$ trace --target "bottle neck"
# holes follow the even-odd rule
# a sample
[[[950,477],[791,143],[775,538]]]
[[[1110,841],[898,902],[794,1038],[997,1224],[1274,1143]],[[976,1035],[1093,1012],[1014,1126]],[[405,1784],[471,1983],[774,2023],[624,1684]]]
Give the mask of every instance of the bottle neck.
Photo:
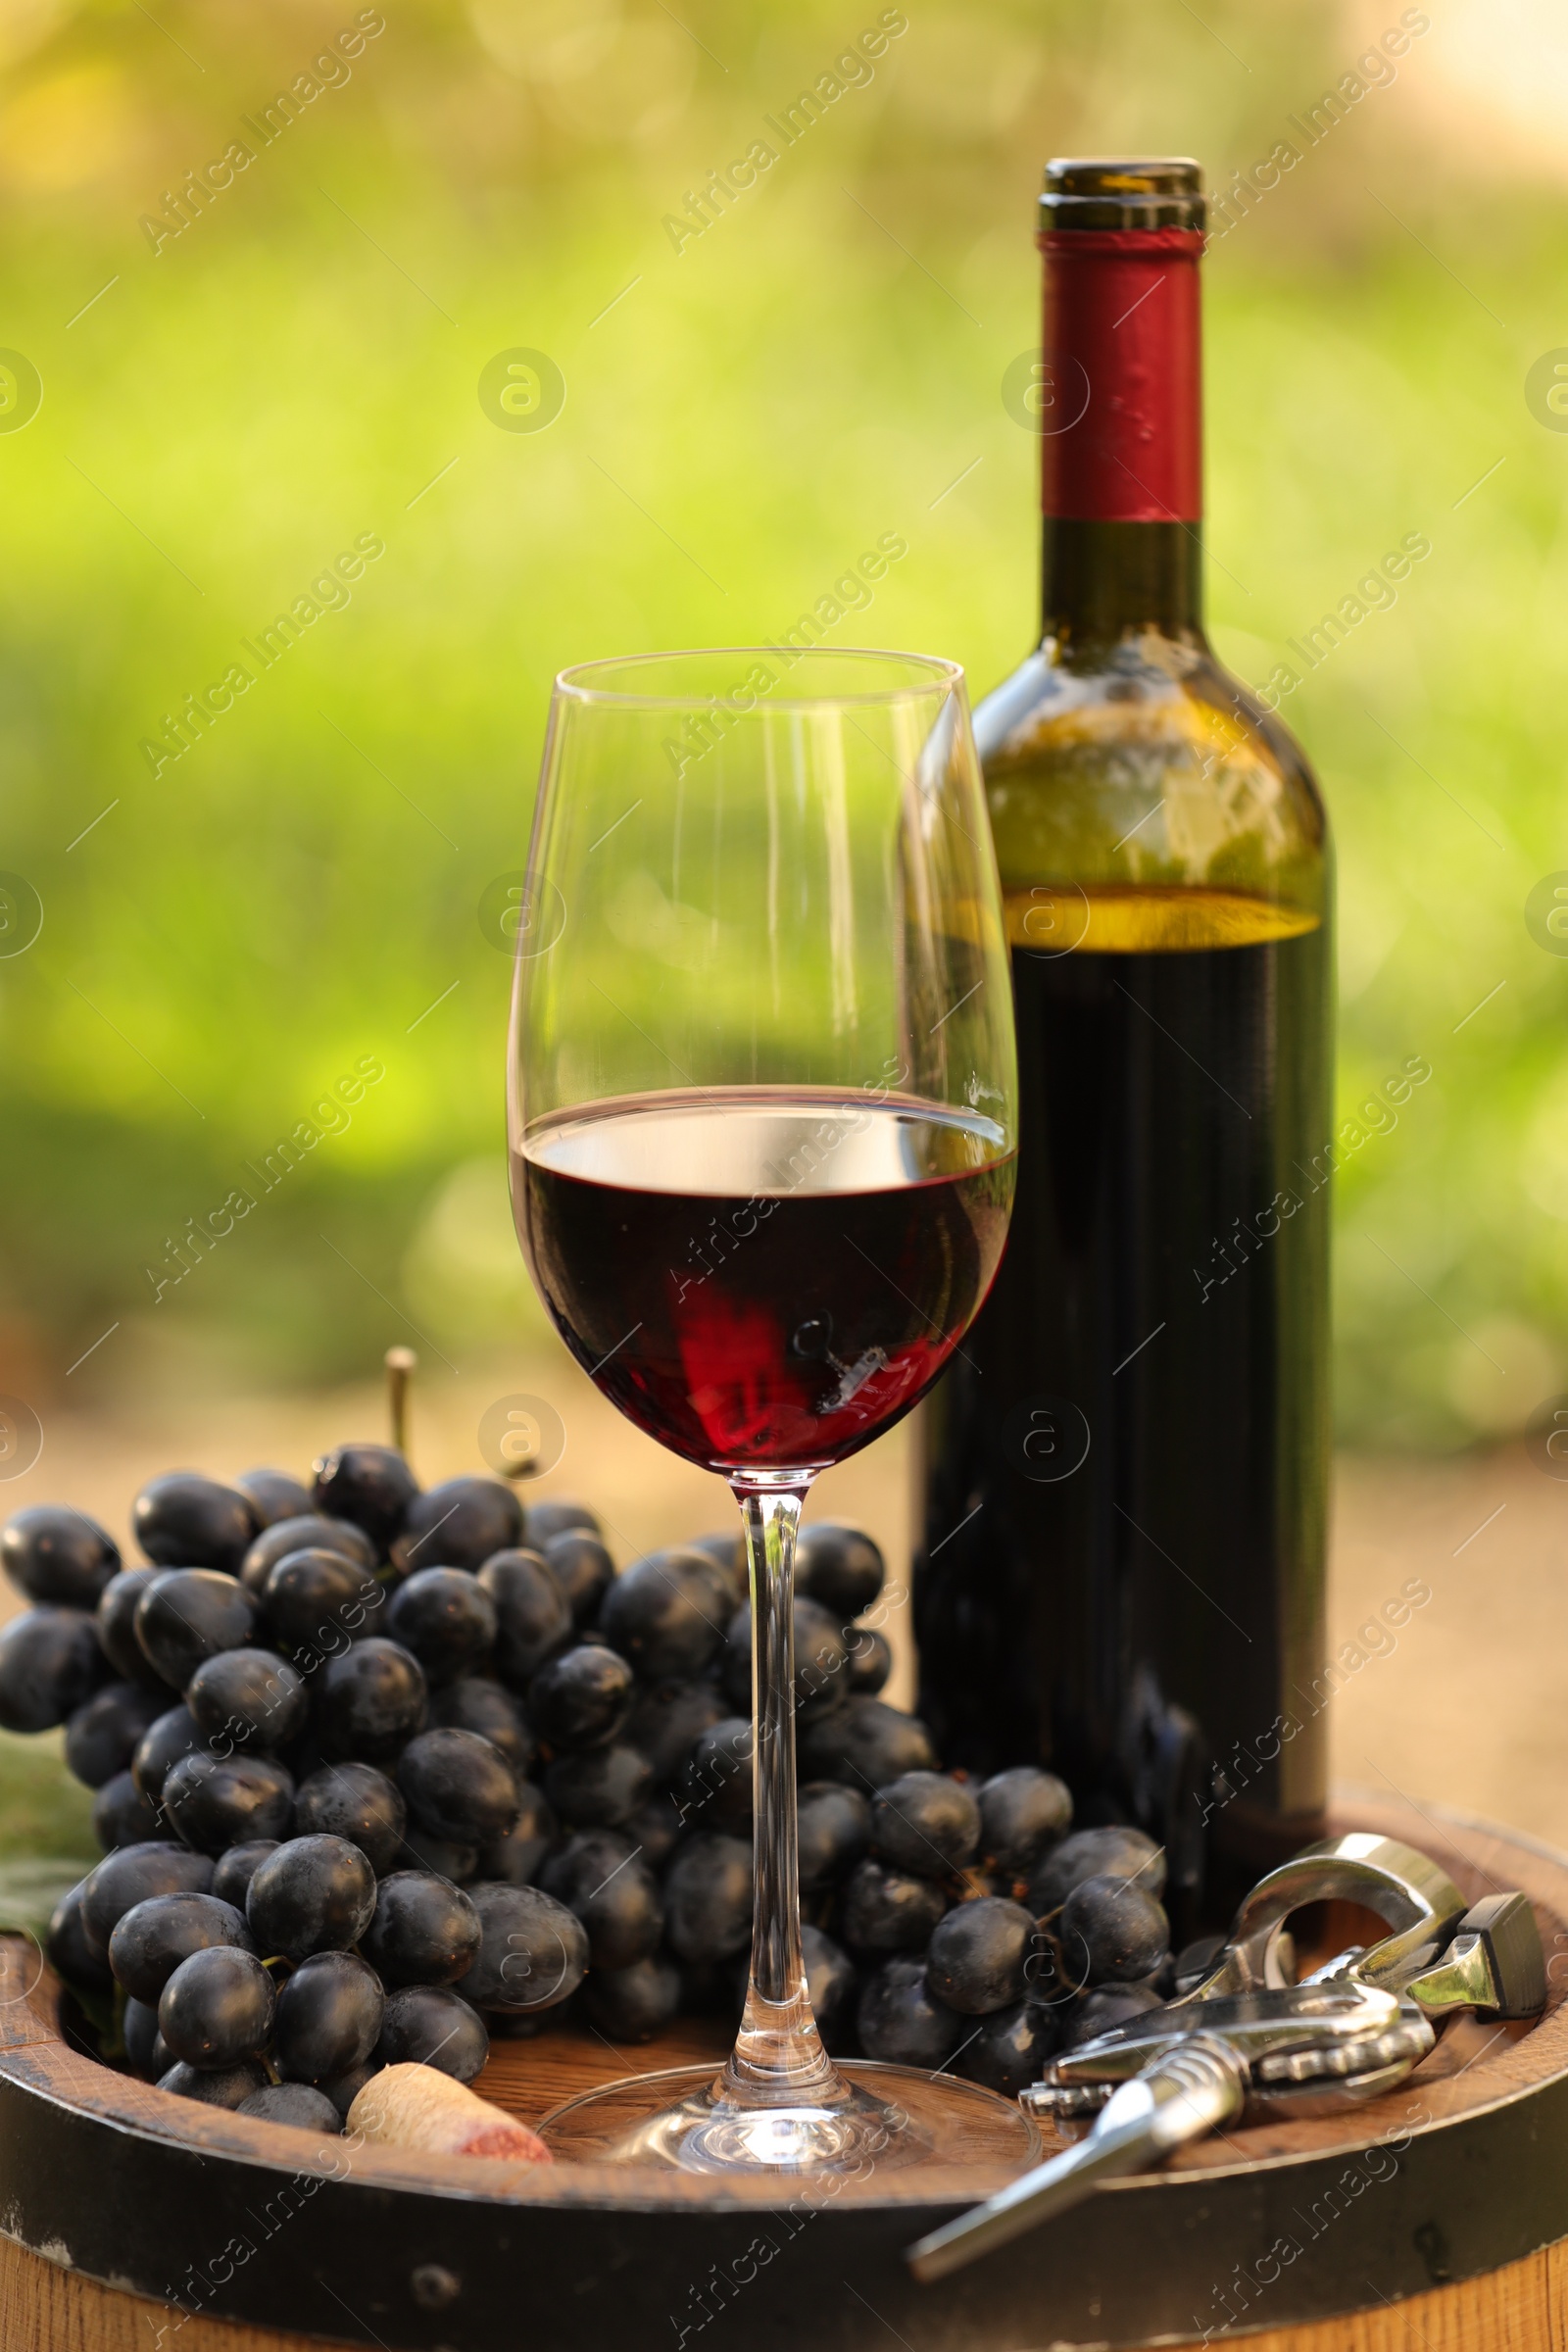
[[[1042,632],[1069,662],[1085,652],[1104,653],[1128,635],[1149,631],[1197,645],[1202,644],[1200,525],[1197,523],[1086,519],[1047,514],[1044,518],[1042,546]]]
[[[1044,629],[1069,659],[1091,645],[1100,650],[1142,630],[1200,642],[1201,468],[1200,263],[1203,240],[1198,228],[1168,225],[1150,229],[1048,228],[1040,238],[1046,266],[1041,381]]]

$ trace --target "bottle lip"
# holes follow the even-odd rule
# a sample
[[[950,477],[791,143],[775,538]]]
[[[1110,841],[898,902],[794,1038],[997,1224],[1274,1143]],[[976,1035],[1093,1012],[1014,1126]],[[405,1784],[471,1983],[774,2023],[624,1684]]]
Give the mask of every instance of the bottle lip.
[[[1083,231],[1175,227],[1202,230],[1207,222],[1200,165],[1193,158],[1054,158],[1048,164],[1039,207],[1042,232]]]

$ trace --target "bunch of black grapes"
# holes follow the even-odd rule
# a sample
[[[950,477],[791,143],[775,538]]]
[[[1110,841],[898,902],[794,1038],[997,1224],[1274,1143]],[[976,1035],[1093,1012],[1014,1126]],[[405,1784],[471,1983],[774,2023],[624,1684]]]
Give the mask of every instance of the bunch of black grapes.
[[[422,2060],[467,2082],[483,2068],[492,2036],[534,2034],[578,2011],[612,2045],[651,2039],[682,2012],[739,2017],[752,1929],[751,1626],[741,1540],[727,1532],[648,1555],[617,1575],[591,1510],[560,1500],[524,1506],[501,1482],[463,1476],[421,1493],[400,1452],[351,1444],[318,1461],[310,1487],[267,1469],[225,1485],[186,1472],[156,1478],[136,1499],[132,1524],[148,1565],[125,1568],[106,1532],[68,1506],[24,1508],[0,1531],[0,1565],[32,1605],[0,1633],[0,1726],[21,1733],[65,1726],[69,1768],[97,1793],[93,1821],[106,1857],[58,1906],[47,1940],[77,2038],[184,2096],[332,2131],[379,2065]],[[885,1582],[881,1553],[858,1530],[817,1522],[802,1532],[795,1626],[801,1884],[809,1990],[830,2050],[956,2072],[1008,2094],[1036,2079],[1053,2050],[1163,1996],[1172,1981],[1159,1854],[1136,1830],[1070,1830],[1071,1799],[1058,1779],[1023,1765],[975,1788],[941,1772],[926,1726],[879,1696],[893,1662],[886,1637],[867,1622]]]

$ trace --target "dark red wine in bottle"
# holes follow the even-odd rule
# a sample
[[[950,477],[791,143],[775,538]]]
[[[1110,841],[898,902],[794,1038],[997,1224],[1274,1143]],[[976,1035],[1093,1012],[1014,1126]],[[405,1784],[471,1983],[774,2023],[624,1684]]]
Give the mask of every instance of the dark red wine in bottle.
[[[1008,1251],[991,1297],[923,1417],[923,1542],[914,1583],[923,1712],[949,1765],[1050,1764],[1074,1788],[1080,1822],[1134,1820],[1167,1846],[1172,1895],[1183,1921],[1224,1913],[1238,1886],[1319,1831],[1324,1800],[1324,1552],[1329,1455],[1328,1205],[1332,1144],[1332,874],[1326,816],[1306,760],[1284,726],[1210,653],[1200,617],[1200,171],[1190,161],[1052,163],[1044,193],[1045,342],[1031,396],[1044,458],[1044,624],[1041,645],[974,714],[1009,922],[1021,1068],[1017,1192]]]
[[[1003,1132],[985,1117],[901,1098],[869,1100],[759,1087],[658,1095],[578,1106],[530,1128],[512,1164],[516,1224],[548,1308],[572,1353],[625,1415],[670,1450],[717,1471],[822,1468],[858,1450],[922,1396],[964,1333],[995,1273],[1005,1236],[1014,1163]]]

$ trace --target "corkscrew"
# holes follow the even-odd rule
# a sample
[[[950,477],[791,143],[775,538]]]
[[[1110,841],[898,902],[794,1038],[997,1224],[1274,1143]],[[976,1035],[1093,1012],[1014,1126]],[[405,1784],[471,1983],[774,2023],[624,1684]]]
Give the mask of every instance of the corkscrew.
[[[1441,1866],[1400,1840],[1355,1832],[1314,1844],[1265,1876],[1243,1902],[1228,1938],[1198,1985],[1059,2056],[1020,2101],[1032,2115],[1086,2133],[1075,2144],[906,2250],[914,2277],[929,2283],[1078,2202],[1102,2180],[1143,2169],[1240,2118],[1339,2113],[1396,2088],[1434,2048],[1439,2028],[1461,2011],[1500,2020],[1532,2017],[1544,2006],[1546,1986],[1540,1931],[1527,1896],[1503,1891],[1470,1907]],[[1392,1932],[1370,1947],[1349,1946],[1299,1983],[1292,1981],[1288,1921],[1303,1904],[1348,1899],[1383,1920]]]

